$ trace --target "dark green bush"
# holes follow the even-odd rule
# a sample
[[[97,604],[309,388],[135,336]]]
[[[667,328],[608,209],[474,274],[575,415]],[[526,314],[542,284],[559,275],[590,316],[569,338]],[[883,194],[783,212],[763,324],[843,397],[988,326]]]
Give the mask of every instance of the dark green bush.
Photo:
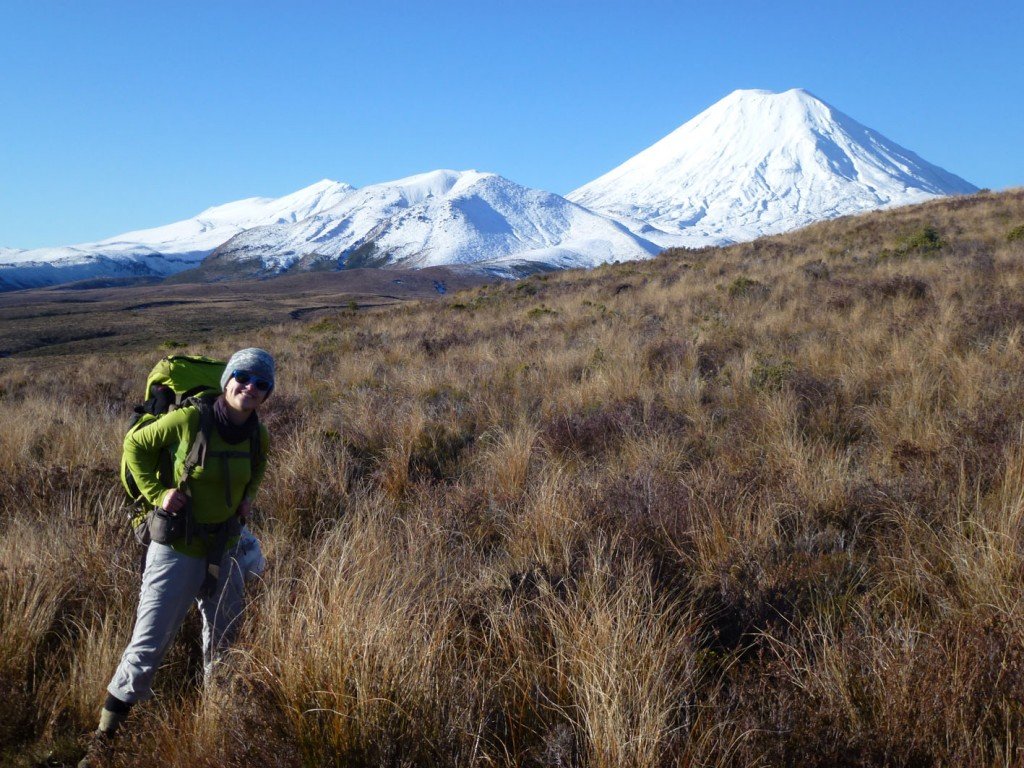
[[[531,308],[527,314],[531,319],[535,319],[547,315],[555,316],[559,313],[557,311],[542,305],[542,306]]]
[[[537,294],[538,290],[535,284],[527,282],[517,284],[516,291],[523,295],[532,296]]]
[[[892,250],[887,249],[882,252],[881,258],[902,258],[914,255],[921,256],[930,256],[935,254],[948,244],[942,239],[936,227],[929,225],[900,238]]]
[[[751,386],[756,389],[775,392],[780,391],[793,375],[795,370],[794,364],[789,359],[777,362],[771,361],[757,364],[751,374]]]
[[[728,287],[728,294],[731,298],[744,297],[762,298],[767,296],[769,292],[769,288],[757,280],[741,276],[735,279]]]

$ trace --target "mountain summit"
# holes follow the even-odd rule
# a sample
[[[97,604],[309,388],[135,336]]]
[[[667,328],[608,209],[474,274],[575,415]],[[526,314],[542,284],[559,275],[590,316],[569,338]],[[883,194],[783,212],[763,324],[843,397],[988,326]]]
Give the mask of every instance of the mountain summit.
[[[289,271],[377,266],[423,267],[455,264],[503,275],[517,275],[540,269],[590,267],[609,262],[647,258],[670,246],[704,246],[752,239],[842,215],[919,202],[933,197],[977,191],[970,183],[927,162],[798,88],[778,94],[762,90],[737,90],[624,164],[564,197],[525,187],[491,172],[438,170],[359,189],[327,179],[278,199],[251,198],[210,208],[188,220],[81,245],[24,251],[0,248],[0,291],[101,277],[158,278],[199,267],[189,275],[195,280],[274,275]]]
[[[977,192],[972,184],[930,163],[846,115],[801,88],[779,93],[762,90],[737,90],[618,167],[567,195],[569,200],[628,222],[633,230],[660,244],[702,245],[754,239],[841,215],[919,202],[937,196]]]

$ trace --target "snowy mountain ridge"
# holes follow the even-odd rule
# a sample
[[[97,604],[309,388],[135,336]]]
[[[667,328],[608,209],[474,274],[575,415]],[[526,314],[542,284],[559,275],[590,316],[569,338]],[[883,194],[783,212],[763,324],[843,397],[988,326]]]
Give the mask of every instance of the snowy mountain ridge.
[[[203,265],[197,277],[257,275],[267,276],[292,270],[399,265],[417,267],[458,264],[509,275],[540,268],[588,267],[607,262],[647,258],[666,247],[720,244],[777,233],[836,216],[976,191],[968,182],[929,163],[804,91],[796,89],[777,94],[761,90],[735,91],[642,152],[564,197],[525,187],[491,172],[439,170],[360,188],[326,179],[280,198],[250,198],[208,208],[190,219],[76,246],[24,250],[0,248],[0,290],[46,285],[94,277],[166,276]]]
[[[155,228],[130,232],[100,241],[71,246],[0,252],[0,289],[38,286],[96,277],[165,276],[198,266],[216,247],[239,232],[261,225],[295,220],[318,214],[352,191],[351,185],[324,180],[282,198],[249,198],[206,209],[192,218]]]
[[[238,234],[215,251],[209,260],[255,264],[258,272],[282,272],[301,264],[300,268],[397,265],[416,268],[443,265],[471,265],[503,273],[510,263],[541,262],[549,266],[591,266],[601,263],[649,257],[661,248],[634,234],[619,223],[574,204],[557,195],[524,187],[493,173],[441,170],[355,190],[324,213],[295,222],[254,228]]]

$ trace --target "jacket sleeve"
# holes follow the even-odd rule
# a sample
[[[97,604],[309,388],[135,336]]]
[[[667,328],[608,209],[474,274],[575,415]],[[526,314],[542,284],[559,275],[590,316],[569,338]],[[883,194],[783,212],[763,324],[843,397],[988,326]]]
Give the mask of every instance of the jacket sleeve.
[[[172,411],[153,422],[129,433],[125,437],[123,449],[126,463],[144,497],[153,505],[159,505],[167,489],[159,481],[157,473],[161,448],[168,448],[174,455],[179,444],[190,445],[190,437],[198,428],[199,412],[193,406]],[[177,474],[177,461],[175,468]]]
[[[250,502],[254,500],[264,477],[270,448],[270,443],[268,430],[261,423],[260,428],[260,459],[254,469],[254,473],[250,480],[247,490],[246,495]]]

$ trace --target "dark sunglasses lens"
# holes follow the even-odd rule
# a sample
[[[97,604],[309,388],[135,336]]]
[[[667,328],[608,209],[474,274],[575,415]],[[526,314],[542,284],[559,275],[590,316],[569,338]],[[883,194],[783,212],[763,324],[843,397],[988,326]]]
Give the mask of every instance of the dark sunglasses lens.
[[[233,371],[232,376],[238,383],[244,386],[252,382],[257,390],[264,392],[270,391],[271,383],[267,380],[253,375],[244,371]]]

